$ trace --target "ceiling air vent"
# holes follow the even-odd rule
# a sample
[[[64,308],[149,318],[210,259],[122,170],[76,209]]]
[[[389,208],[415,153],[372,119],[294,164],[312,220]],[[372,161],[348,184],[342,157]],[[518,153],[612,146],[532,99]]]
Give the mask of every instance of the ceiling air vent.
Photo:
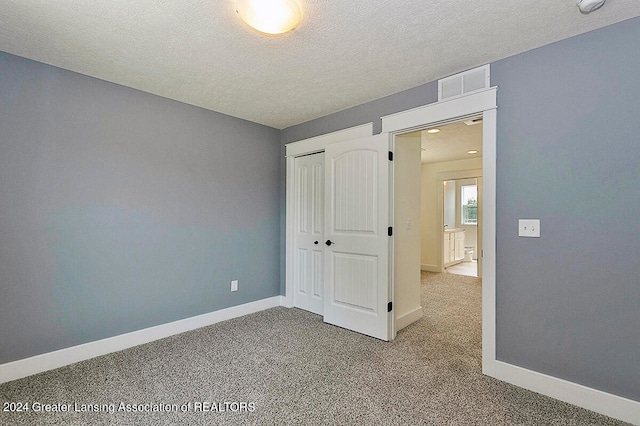
[[[475,125],[483,122],[483,118],[481,117],[477,118],[468,120],[465,120],[464,123],[469,126]]]
[[[441,101],[469,94],[481,90],[486,89],[490,87],[490,65],[488,64],[483,66],[454,75],[438,80],[438,100]]]

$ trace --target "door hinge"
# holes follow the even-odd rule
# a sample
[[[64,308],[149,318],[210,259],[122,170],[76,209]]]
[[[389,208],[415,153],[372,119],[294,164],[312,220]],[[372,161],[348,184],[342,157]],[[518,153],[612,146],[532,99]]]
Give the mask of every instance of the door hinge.
[[[393,307],[392,302],[388,302],[388,308],[387,306],[388,312],[391,312]]]
[[[388,227],[388,236],[392,236],[393,234],[393,229],[390,225],[390,227]]]
[[[389,161],[393,161],[393,152],[391,151],[389,151]]]

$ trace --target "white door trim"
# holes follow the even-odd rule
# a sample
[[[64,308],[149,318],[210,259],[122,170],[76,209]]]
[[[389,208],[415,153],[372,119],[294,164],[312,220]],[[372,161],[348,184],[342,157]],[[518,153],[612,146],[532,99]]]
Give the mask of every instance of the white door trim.
[[[483,119],[483,204],[483,242],[482,331],[482,369],[484,374],[495,377],[496,361],[496,332],[495,328],[496,308],[495,280],[496,248],[495,244],[496,202],[496,109],[497,87],[492,88],[465,96],[424,106],[382,117],[382,132],[389,132],[391,139],[397,135],[442,122],[452,122],[461,117],[472,115],[482,115]]]
[[[295,206],[295,157],[324,151],[327,145],[344,141],[373,135],[373,122],[326,134],[290,143],[285,145],[286,153],[286,215],[285,224],[286,228],[285,251],[285,295],[283,299],[283,306],[290,308],[294,306],[294,271],[292,259],[294,258],[295,243],[294,239],[295,231],[295,219],[293,213]]]
[[[373,122],[361,125],[302,140],[293,142],[286,144],[286,157],[294,157],[313,153],[323,151],[327,145],[339,142],[373,135]]]
[[[452,119],[474,114],[479,115],[485,111],[497,108],[496,101],[496,86],[488,89],[472,94],[449,100],[434,103],[389,115],[381,117],[382,121],[382,132],[397,133],[405,133],[413,129],[427,125],[439,123],[440,121],[451,122]]]
[[[475,178],[482,177],[482,169],[471,169],[467,170],[452,171],[440,172],[436,173],[436,180],[439,181],[455,180],[464,179],[471,179]]]

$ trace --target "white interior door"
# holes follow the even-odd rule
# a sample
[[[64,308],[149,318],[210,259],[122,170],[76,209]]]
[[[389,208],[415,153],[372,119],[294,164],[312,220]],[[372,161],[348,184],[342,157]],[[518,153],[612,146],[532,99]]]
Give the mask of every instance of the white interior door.
[[[324,243],[323,239],[324,213],[324,187],[325,183],[324,174],[324,152],[295,158],[295,186],[296,194],[295,217],[294,280],[294,306],[318,314],[323,315],[323,275],[324,271],[323,258]]]
[[[389,340],[389,326],[390,314],[387,309],[390,299],[389,280],[389,184],[388,133],[334,144],[327,146],[325,153],[325,278],[324,321],[342,327],[384,340]]]

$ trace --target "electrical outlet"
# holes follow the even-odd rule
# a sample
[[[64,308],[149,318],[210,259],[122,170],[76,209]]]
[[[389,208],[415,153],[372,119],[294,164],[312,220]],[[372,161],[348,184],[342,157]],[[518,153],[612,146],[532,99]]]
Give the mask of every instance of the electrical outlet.
[[[540,238],[540,219],[519,219],[519,231],[518,235],[521,237],[535,237]]]
[[[238,280],[235,280],[231,281],[231,291],[233,292],[238,291]]]

